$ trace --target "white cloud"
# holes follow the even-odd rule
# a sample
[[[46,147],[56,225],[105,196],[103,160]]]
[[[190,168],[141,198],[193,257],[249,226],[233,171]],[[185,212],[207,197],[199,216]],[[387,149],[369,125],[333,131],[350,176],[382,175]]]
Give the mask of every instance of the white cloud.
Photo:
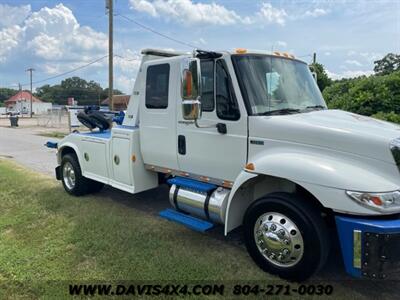
[[[159,15],[155,6],[150,2],[146,0],[130,0],[131,6],[133,8],[138,11],[147,13],[152,16],[155,17]]]
[[[125,75],[121,75],[115,78],[115,88],[120,90],[124,92],[125,93],[129,94],[131,93],[133,89],[134,83],[135,78],[126,76]]]
[[[209,3],[195,3],[191,0],[130,0],[131,9],[148,14],[153,17],[162,17],[186,24],[200,24],[223,25],[230,25],[239,23],[244,24],[253,24],[257,22],[272,23],[283,25],[287,16],[285,10],[275,8],[269,3],[262,3],[260,10],[255,14],[251,16],[241,16],[233,10],[228,9],[224,6],[213,2]]]
[[[325,52],[324,53],[325,56],[330,56],[331,54],[331,52],[327,51]]]
[[[22,29],[21,27],[17,25],[12,25],[14,26],[7,27],[0,31],[0,62],[5,62],[7,55],[12,52],[11,51],[17,47],[20,40],[21,39]]]
[[[369,76],[373,74],[374,74],[374,72],[370,70],[365,71],[361,70],[347,70],[341,73],[337,73],[331,72],[328,70],[326,70],[328,77],[335,80],[346,78],[352,78],[362,76]]]
[[[305,17],[319,17],[325,15],[329,13],[329,11],[321,8],[316,8],[312,10],[307,10],[304,14]]]
[[[85,56],[93,58],[103,55],[107,52],[107,35],[103,33],[94,31],[91,27],[81,26],[76,19],[71,10],[62,4],[59,4],[52,8],[44,7],[38,11],[32,13],[18,24],[6,27],[0,30],[0,53],[3,60],[4,61],[11,57],[23,56],[34,61],[41,59],[50,60],[77,60],[82,61]],[[72,64],[66,63],[64,66],[68,70]],[[47,68],[50,70],[55,68]]]
[[[224,6],[213,3],[208,4],[200,3],[194,3],[189,0],[157,0],[153,1],[143,0],[130,0],[131,8],[135,9],[135,10],[149,14],[154,17],[162,15],[185,23],[188,22],[192,24],[198,24],[203,23],[217,25],[228,25],[236,23],[241,18],[234,11],[226,9]]]
[[[362,66],[362,64],[356,60],[346,60],[345,63],[350,65],[361,66]]]
[[[258,14],[261,18],[265,20],[269,23],[276,23],[282,25],[284,25],[287,15],[286,11],[283,9],[279,9],[275,8],[269,3],[263,3],[261,8]]]
[[[11,6],[4,4],[0,4],[0,28],[14,25],[19,24],[30,14],[31,10],[31,6],[29,5],[15,6]]]
[[[363,58],[364,59],[369,62],[373,62],[380,59],[384,57],[385,56],[381,53],[375,52],[361,52],[360,54]]]

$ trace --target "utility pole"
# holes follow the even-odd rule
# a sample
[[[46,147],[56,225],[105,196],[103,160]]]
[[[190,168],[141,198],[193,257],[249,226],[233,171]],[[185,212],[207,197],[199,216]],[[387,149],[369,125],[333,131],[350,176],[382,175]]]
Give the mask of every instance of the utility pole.
[[[113,95],[113,0],[106,0],[106,9],[108,9],[109,23],[109,89],[108,93],[110,110],[114,110]]]
[[[313,56],[313,63],[315,66],[316,62],[316,54],[314,51]]]
[[[30,72],[30,118],[32,118],[33,106],[33,98],[32,91],[33,93],[32,88],[32,74],[34,70],[33,68],[30,68],[25,71]]]

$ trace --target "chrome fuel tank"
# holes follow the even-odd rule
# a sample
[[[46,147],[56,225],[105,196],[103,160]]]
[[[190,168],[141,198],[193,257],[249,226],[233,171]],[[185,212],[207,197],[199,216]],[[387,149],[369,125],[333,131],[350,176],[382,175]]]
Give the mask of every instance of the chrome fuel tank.
[[[170,204],[176,209],[190,214],[215,223],[224,224],[225,220],[225,215],[227,203],[229,196],[230,190],[220,187],[209,193],[197,191],[184,187],[178,187],[177,185],[173,184],[170,189],[169,196]]]

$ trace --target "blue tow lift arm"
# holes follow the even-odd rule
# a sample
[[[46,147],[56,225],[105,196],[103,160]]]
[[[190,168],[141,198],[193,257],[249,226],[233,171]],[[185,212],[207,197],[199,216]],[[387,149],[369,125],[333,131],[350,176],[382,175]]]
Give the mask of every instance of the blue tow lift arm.
[[[58,143],[56,142],[47,141],[45,145],[48,149],[49,148],[57,149],[58,145]]]

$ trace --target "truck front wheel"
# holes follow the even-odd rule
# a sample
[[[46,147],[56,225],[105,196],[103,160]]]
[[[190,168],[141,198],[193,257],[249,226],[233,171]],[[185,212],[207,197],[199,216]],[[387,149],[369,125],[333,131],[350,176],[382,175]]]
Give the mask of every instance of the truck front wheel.
[[[324,264],[327,258],[329,250],[329,240],[326,225],[318,209],[304,199],[297,195],[285,193],[273,193],[258,200],[249,207],[245,215],[244,222],[244,230],[246,246],[250,255],[257,265],[265,271],[279,276],[284,279],[296,281],[302,281],[307,279],[320,269]]]
[[[62,158],[61,167],[61,179],[64,189],[70,194],[76,196],[80,196],[89,193],[93,193],[101,190],[104,185],[103,183],[97,182],[87,178],[83,177],[79,163],[77,158],[75,154],[67,154]]]

